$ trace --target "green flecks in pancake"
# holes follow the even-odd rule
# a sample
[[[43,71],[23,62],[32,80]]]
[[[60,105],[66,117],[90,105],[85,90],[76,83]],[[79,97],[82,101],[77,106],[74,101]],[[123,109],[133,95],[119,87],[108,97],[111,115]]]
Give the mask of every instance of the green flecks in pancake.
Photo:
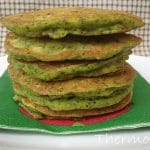
[[[18,70],[15,70],[13,66],[11,64],[8,69],[9,69],[10,76],[12,79],[14,81],[36,93],[40,94],[41,95],[50,95],[48,96],[55,95],[64,95],[72,93],[81,93],[97,91],[102,90],[107,88],[118,87],[126,86],[132,84],[133,81],[136,75],[135,71],[134,70],[130,65],[126,64],[125,65],[123,69],[118,72],[116,72],[113,74],[107,75],[100,77],[76,78],[74,78],[70,80],[61,81],[53,82],[45,82],[35,78],[33,78],[25,73],[22,72]]]
[[[42,62],[38,61],[34,62],[29,62],[21,60],[18,60],[10,56],[8,59],[8,60],[15,68],[25,72],[26,73],[31,76],[45,81],[58,80],[62,80],[69,79],[75,77],[83,76],[87,77],[94,76],[98,76],[109,73],[114,72],[122,68],[124,63],[124,62],[128,57],[128,53],[129,55],[130,51],[125,51],[125,52],[113,57],[106,60],[96,61],[70,61],[72,62],[67,61],[63,62]]]
[[[86,109],[101,108],[113,105],[120,102],[123,98],[127,96],[130,91],[131,93],[132,87],[132,86],[129,87],[116,92],[115,96],[107,97],[97,97],[94,99],[79,99],[75,97],[71,98],[70,100],[66,99],[61,99],[61,100],[56,99],[49,101],[41,97],[34,96],[28,95],[23,96],[28,98],[35,103],[43,106],[47,106],[50,109],[58,111],[65,110],[71,110],[82,109]]]
[[[67,37],[63,39],[58,40],[54,40],[46,38],[28,39],[30,38],[21,37],[17,36],[10,32],[6,38],[5,45],[5,47],[8,53],[9,53],[18,59],[23,59],[29,61],[41,60],[42,61],[54,61],[75,60],[104,60],[116,55],[121,52],[130,50],[140,43],[141,39],[135,36],[128,34],[119,34],[103,36],[87,37],[80,37],[73,36]]]
[[[93,8],[49,8],[51,9],[47,9],[30,12],[17,14],[9,16],[7,16],[1,19],[0,22],[10,30],[15,33],[22,36],[33,37],[37,37],[48,36],[55,39],[64,37],[69,34],[80,35],[85,35],[83,36],[92,35],[99,35],[117,33],[127,32],[133,29],[140,27],[144,25],[142,19],[134,15],[130,14],[126,12],[114,10],[105,10]]]
[[[52,55],[57,54],[62,51],[66,49],[70,49],[83,51],[89,49],[91,45],[89,45],[91,44],[83,41],[83,43],[79,41],[74,41],[73,37],[72,39],[67,38],[68,40],[69,41],[63,40],[51,40],[46,38],[44,39],[40,38],[42,39],[32,39],[31,37],[31,39],[23,37],[19,37],[17,38],[11,42],[12,46],[22,49],[32,49],[34,53],[35,52],[39,52],[40,54],[41,50],[43,53],[51,54]]]

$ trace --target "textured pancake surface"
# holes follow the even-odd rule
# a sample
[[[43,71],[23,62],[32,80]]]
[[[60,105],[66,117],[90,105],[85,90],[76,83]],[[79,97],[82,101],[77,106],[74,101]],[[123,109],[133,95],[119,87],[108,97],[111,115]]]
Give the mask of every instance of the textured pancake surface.
[[[13,65],[15,69],[23,71],[29,75],[30,75],[33,77],[46,81],[50,81],[63,80],[70,79],[74,77],[83,77],[98,76],[109,73],[114,72],[121,69],[123,67],[124,63],[124,61],[128,58],[128,54],[132,53],[130,51],[126,51],[122,53],[121,53],[110,58],[105,60],[100,60],[80,61],[73,61],[53,62],[42,62],[40,61],[30,62],[22,60],[19,60],[10,56],[8,59],[8,62]]]
[[[13,82],[14,90],[17,94],[17,95],[21,95],[26,97],[28,96],[32,97],[37,100],[39,99],[39,101],[45,99],[43,100],[47,100],[50,101],[55,99],[60,100],[69,100],[73,98],[74,97],[78,98],[79,99],[94,99],[98,97],[105,97],[117,95],[115,94],[121,91],[125,91],[123,90],[130,88],[132,85],[133,84],[124,86],[116,87],[105,88],[103,89],[97,90],[90,92],[75,93],[71,93],[63,95],[49,95],[51,96],[45,95],[41,95],[31,90],[24,86],[23,86],[16,82]]]
[[[76,78],[69,80],[53,82],[45,82],[35,78],[33,78],[25,73],[21,71],[17,70],[16,71],[12,65],[9,66],[9,70],[10,76],[14,81],[36,93],[41,94],[39,95],[58,96],[77,94],[82,94],[95,91],[103,90],[109,88],[121,87],[124,86],[131,85],[134,79],[136,74],[134,70],[130,65],[126,64],[125,65],[123,69],[118,72],[113,73],[115,74],[105,75],[101,77],[93,77],[83,78],[85,77]]]
[[[50,118],[59,118],[57,119],[66,118],[74,118],[74,119],[87,117],[92,116],[101,115],[114,112],[122,109],[128,105],[130,105],[129,104],[131,100],[132,95],[130,92],[127,96],[122,99],[119,103],[109,106],[101,108],[91,109],[85,109],[87,110],[81,109],[76,110],[58,111],[52,110],[50,109],[46,106],[42,106],[34,103],[26,97],[16,96],[16,98],[19,102],[19,105],[29,112],[31,114],[32,114],[35,119]]]
[[[140,27],[144,25],[143,21],[138,17],[134,15],[122,11],[110,10],[105,10],[93,8],[51,8],[49,9],[41,10],[25,13],[17,14],[9,16],[7,16],[1,19],[0,22],[10,30],[15,33],[19,35],[31,37],[37,37],[48,36],[55,39],[56,38],[60,38],[64,37],[69,34],[80,35],[99,35],[117,33],[127,32],[133,29]]]
[[[52,99],[47,96],[36,96],[31,94],[33,93],[28,93],[24,91],[21,89],[15,89],[15,93],[18,95],[29,98],[33,103],[43,106],[47,106],[49,108],[53,110],[59,111],[64,110],[70,110],[83,109],[87,109],[100,108],[112,105],[118,103],[130,92],[131,92],[133,86],[131,85],[132,86],[125,87],[121,89],[116,90],[113,94],[106,96],[102,97],[98,96],[90,97],[82,97],[84,98],[75,97],[75,96],[70,98]]]
[[[32,38],[21,37],[17,36],[12,33],[9,33],[6,38],[5,43],[5,47],[8,52],[10,54],[18,59],[22,59],[30,61],[40,60],[43,61],[54,61],[75,60],[91,60],[95,59],[100,60],[109,58],[121,52],[126,50],[127,51],[132,49],[130,48],[133,48],[141,42],[140,38],[130,34],[119,34],[100,36],[88,37],[74,36],[70,36],[63,39],[56,40],[52,40],[48,38],[43,39],[43,38],[34,39]]]

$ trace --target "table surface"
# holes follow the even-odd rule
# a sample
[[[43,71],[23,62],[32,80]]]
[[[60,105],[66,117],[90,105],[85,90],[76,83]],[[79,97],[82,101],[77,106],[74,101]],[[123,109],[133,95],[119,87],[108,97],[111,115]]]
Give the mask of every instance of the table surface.
[[[65,135],[52,135],[44,133],[30,132],[16,131],[10,130],[0,129],[0,150],[10,150],[8,149],[15,150],[26,150],[24,149],[32,150],[36,149],[37,150],[46,150],[51,149],[55,150],[64,149],[74,150],[79,149],[85,149],[87,150],[92,149],[97,150],[101,148],[103,148],[103,150],[106,150],[111,148],[111,150],[116,150],[120,149],[125,150],[135,149],[140,150],[140,149],[145,150],[149,150],[150,148],[150,127],[146,127],[148,128],[143,128],[128,130],[124,130],[108,132],[104,132],[87,134]],[[150,84],[150,57],[146,57],[138,56],[131,55],[128,61]],[[7,60],[6,56],[4,57],[0,57],[0,77],[6,69],[8,64],[7,65]]]

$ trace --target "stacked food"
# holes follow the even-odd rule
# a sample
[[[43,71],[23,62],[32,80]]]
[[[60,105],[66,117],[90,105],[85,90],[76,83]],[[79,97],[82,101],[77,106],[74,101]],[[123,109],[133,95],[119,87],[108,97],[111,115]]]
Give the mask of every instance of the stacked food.
[[[135,72],[131,66],[125,62],[132,49],[141,42],[140,38],[130,34],[124,33],[144,25],[142,21],[139,17],[121,11],[107,10],[103,10],[91,8],[51,8],[53,9],[40,10],[32,12],[13,15],[1,19],[1,23],[7,27],[11,31],[6,38],[5,45],[8,55],[10,77],[12,77],[15,94],[14,99],[19,102],[19,106],[31,114],[35,119],[48,118],[58,118],[56,119],[66,118],[81,119],[86,117],[106,114],[115,112],[124,108],[130,105],[131,101],[133,86],[133,82],[135,78]]]

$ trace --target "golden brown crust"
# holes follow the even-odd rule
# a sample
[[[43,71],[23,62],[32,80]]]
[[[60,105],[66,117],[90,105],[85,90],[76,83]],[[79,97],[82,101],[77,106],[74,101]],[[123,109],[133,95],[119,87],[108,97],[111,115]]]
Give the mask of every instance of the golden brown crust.
[[[48,18],[49,18],[56,22],[63,21],[64,19],[65,18],[69,20],[77,20],[81,17],[93,18],[97,18],[100,16],[111,16],[109,15],[116,16],[121,16],[123,15],[128,16],[135,20],[142,22],[142,19],[134,15],[132,15],[124,11],[112,10],[88,8],[83,8],[77,7],[79,8],[53,8],[40,10],[28,12],[16,14],[15,15],[7,16],[1,19],[0,21],[3,23],[12,23],[19,24],[20,22],[28,24],[32,24],[36,18],[37,17],[44,16],[48,16]]]

